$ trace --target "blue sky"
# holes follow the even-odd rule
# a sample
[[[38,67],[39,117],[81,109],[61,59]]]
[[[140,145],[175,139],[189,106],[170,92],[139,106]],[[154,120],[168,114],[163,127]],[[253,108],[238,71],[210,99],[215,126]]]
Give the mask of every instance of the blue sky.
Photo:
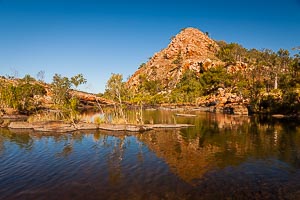
[[[170,1],[157,0],[147,1],[125,1],[69,0],[0,0],[0,75],[12,75],[17,71],[20,78],[27,74],[34,76],[40,71],[44,69],[46,82],[51,82],[54,72],[68,77],[81,73],[87,78],[88,83],[80,89],[96,93],[104,91],[106,82],[112,73],[122,73],[125,80],[134,73],[141,63],[145,62],[156,52],[166,47],[170,41],[171,36],[175,35],[184,27],[195,27],[208,32],[213,39],[239,43],[248,48],[269,48],[276,51],[280,48],[291,50],[292,47],[300,46],[300,0],[271,1],[267,0],[237,1],[200,0]]]

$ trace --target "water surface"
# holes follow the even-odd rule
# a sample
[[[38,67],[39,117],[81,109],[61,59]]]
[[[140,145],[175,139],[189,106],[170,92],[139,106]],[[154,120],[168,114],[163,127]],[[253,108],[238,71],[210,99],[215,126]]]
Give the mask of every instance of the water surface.
[[[51,133],[46,135],[35,132],[12,132],[6,129],[0,129],[0,199],[300,199],[300,127],[295,123],[275,121],[254,117],[242,117],[204,113],[196,113],[197,117],[193,118],[175,117],[171,111],[146,111],[144,115],[145,121],[153,123],[190,123],[196,126],[186,129],[171,129],[157,130],[139,134],[115,133],[111,134],[103,131],[87,131],[64,134]]]

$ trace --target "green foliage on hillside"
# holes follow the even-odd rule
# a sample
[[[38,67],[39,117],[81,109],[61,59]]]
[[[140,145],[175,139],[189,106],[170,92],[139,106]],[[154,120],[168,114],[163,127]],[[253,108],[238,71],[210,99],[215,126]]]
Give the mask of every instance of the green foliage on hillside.
[[[300,55],[299,51],[296,55],[292,56],[288,50],[281,49],[277,52],[267,49],[260,50],[254,49],[249,50],[236,43],[232,43],[228,44],[222,41],[217,43],[220,48],[216,55],[223,63],[216,67],[212,67],[206,71],[197,72],[192,70],[187,70],[181,77],[180,81],[172,91],[162,87],[162,83],[154,79],[148,80],[146,75],[141,74],[139,78],[140,82],[137,90],[130,93],[128,100],[135,103],[141,101],[147,104],[176,103],[195,103],[196,98],[216,94],[219,87],[250,100],[250,105],[255,111],[277,113],[275,112],[286,113],[300,112]],[[176,64],[181,62],[180,53],[173,63]]]
[[[34,78],[29,75],[25,75],[22,79],[11,78],[7,79],[5,77],[1,77],[0,82],[0,110],[6,110],[10,108],[14,109],[20,113],[27,114],[31,114],[35,113],[41,109],[45,107],[45,95],[47,94],[46,87],[50,87],[52,95],[51,96],[53,104],[50,108],[57,110],[59,114],[59,118],[74,121],[78,114],[79,99],[72,95],[71,89],[76,88],[80,85],[86,83],[86,80],[81,73],[70,78],[55,74],[53,77],[53,81],[50,85],[46,85],[40,81],[36,81]]]
[[[179,83],[177,84],[175,89],[171,93],[171,103],[194,103],[196,99],[201,96],[204,96],[216,91],[220,87],[231,87],[231,75],[227,73],[225,67],[216,67],[209,70],[201,74],[198,74],[191,70],[187,70],[183,75]]]
[[[36,83],[34,78],[33,78],[29,75],[24,75],[26,76],[22,79],[21,79],[16,83],[3,79],[0,80],[1,87],[0,88],[0,106],[2,109],[5,108],[13,108],[18,110],[23,113],[30,113],[39,109],[39,106],[41,106],[41,103],[38,98],[46,94],[45,88],[41,85]]]

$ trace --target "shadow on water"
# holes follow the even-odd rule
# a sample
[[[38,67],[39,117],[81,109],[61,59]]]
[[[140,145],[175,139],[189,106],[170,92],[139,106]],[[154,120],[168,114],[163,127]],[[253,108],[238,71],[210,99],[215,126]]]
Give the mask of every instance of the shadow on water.
[[[300,128],[297,124],[277,121],[267,121],[258,117],[248,117],[194,112],[198,117],[176,117],[172,111],[145,111],[144,119],[151,123],[190,123],[196,126],[184,129],[167,129],[153,130],[145,133],[131,134],[124,132],[86,131],[63,134],[51,133],[46,135],[41,133],[31,132],[12,132],[6,129],[0,129],[0,199],[84,199],[148,199],[296,199],[300,197]]]

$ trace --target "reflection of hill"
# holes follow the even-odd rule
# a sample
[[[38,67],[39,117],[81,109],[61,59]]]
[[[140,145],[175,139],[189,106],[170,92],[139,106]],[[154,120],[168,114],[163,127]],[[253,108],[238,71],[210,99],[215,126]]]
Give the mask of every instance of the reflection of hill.
[[[222,118],[219,116],[214,116],[204,119],[195,119],[196,126],[192,128],[179,130],[157,130],[137,136],[139,140],[146,144],[156,155],[164,160],[169,166],[171,171],[190,184],[193,180],[202,178],[205,173],[213,169],[217,169],[226,167],[239,165],[249,159],[263,159],[269,157],[277,157],[281,160],[299,166],[300,160],[300,135],[296,133],[297,129],[286,131],[284,127],[280,125],[262,125],[249,118],[244,119],[238,118],[234,122],[235,118]]]
[[[167,130],[165,131],[157,131],[147,134],[139,135],[139,139],[145,143],[148,147],[150,149],[155,152],[157,156],[165,160],[170,167],[172,171],[186,181],[190,182],[192,179],[199,178],[209,170],[215,166],[214,162],[210,162],[210,158],[211,154],[215,153],[220,151],[220,148],[216,146],[208,145],[203,148],[198,148],[197,141],[190,142],[186,142],[182,137],[179,130]]]

